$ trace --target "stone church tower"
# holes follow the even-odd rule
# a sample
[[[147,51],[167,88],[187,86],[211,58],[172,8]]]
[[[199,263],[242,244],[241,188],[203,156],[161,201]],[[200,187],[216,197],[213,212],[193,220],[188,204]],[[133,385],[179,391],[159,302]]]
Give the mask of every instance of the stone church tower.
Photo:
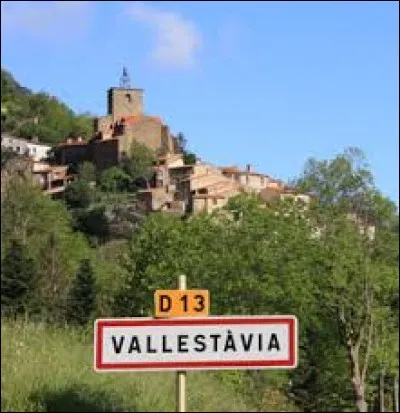
[[[114,87],[109,89],[107,94],[108,110],[107,109],[108,115],[112,117],[112,121],[115,122],[125,117],[136,116],[140,116],[144,114],[143,95],[143,89],[131,88],[128,74],[126,68],[124,68],[120,81],[120,87]]]
[[[144,108],[143,107],[143,89],[121,88],[122,87],[117,88],[116,87],[108,89],[108,108],[107,113],[112,117],[112,121],[115,122],[125,117],[135,116],[139,116],[143,115]]]

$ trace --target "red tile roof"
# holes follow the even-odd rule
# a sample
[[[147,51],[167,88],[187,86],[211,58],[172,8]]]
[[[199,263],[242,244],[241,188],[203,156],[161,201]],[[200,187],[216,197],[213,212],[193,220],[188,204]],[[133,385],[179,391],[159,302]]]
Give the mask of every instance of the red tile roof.
[[[221,171],[224,173],[230,173],[235,174],[240,172],[238,168],[236,166],[232,166],[230,167],[220,167]]]
[[[218,168],[222,171],[223,174],[230,174],[241,175],[246,174],[256,176],[266,177],[270,179],[272,178],[269,175],[252,171],[243,170],[239,170],[236,166],[232,166],[230,167],[222,167]]]
[[[138,115],[134,115],[132,116],[127,116],[121,117],[121,119],[120,120],[126,124],[134,124],[146,119],[154,120],[160,123],[162,123],[162,122],[161,118],[156,116]]]

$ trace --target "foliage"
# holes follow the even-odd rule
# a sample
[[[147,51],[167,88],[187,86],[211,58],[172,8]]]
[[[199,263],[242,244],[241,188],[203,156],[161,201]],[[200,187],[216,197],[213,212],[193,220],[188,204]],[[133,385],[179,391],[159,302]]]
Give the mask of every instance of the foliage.
[[[2,262],[1,269],[1,305],[2,313],[7,315],[25,313],[29,307],[29,300],[32,294],[32,291],[35,286],[36,277],[34,263],[32,259],[28,255],[27,249],[16,240],[12,240],[5,256]]]
[[[84,180],[78,179],[69,184],[64,193],[64,200],[66,204],[69,208],[86,208],[90,205],[94,198],[94,193],[93,189],[88,182]]]
[[[9,160],[19,155],[16,153],[11,149],[7,148],[1,148],[1,169],[3,169],[3,168]]]
[[[398,335],[398,328],[377,329],[380,324],[391,325],[387,321],[387,314],[395,296],[398,277],[398,231],[394,230],[398,218],[396,209],[392,202],[382,196],[373,185],[373,177],[366,165],[364,156],[360,150],[352,149],[338,156],[332,161],[309,161],[301,178],[297,182],[299,186],[315,193],[319,196],[318,203],[311,208],[309,217],[312,227],[319,229],[320,258],[325,276],[318,280],[316,297],[319,301],[322,314],[326,314],[337,329],[337,341],[346,352],[348,365],[348,381],[352,386],[354,403],[358,411],[367,411],[373,389],[376,374],[370,363],[380,355],[382,365],[382,345],[392,354],[386,353],[385,363],[389,363],[395,353],[390,345],[393,334]],[[374,229],[373,233],[367,231]]]
[[[102,191],[115,193],[118,192],[123,192],[129,190],[132,178],[121,168],[116,166],[107,169],[104,171],[102,173],[99,180],[99,185]]]
[[[182,153],[184,158],[184,164],[187,165],[191,165],[196,163],[197,158],[195,154],[187,150],[187,140],[183,133],[179,132],[175,138],[176,145],[175,149],[177,153]]]
[[[86,325],[91,319],[95,310],[96,290],[95,278],[91,264],[88,259],[82,260],[76,277],[73,281],[69,295],[67,311],[67,321],[72,324],[82,325]]]
[[[195,154],[191,152],[185,152],[184,155],[184,164],[187,165],[192,165],[196,163],[197,158]]]
[[[66,293],[68,289],[71,275],[75,273],[81,259],[88,257],[89,252],[87,243],[82,235],[72,230],[73,219],[63,204],[43,195],[40,190],[28,182],[18,180],[15,176],[8,184],[2,193],[1,212],[1,236],[2,258],[4,258],[14,238],[25,247],[33,261],[35,269],[37,269],[37,279],[29,305],[30,312],[49,320],[62,320],[64,315]]]
[[[84,161],[83,163],[79,165],[78,169],[78,173],[79,179],[88,182],[95,182],[96,180],[96,169],[95,165],[91,162],[87,161]]]
[[[357,148],[349,148],[342,154],[337,155],[333,160],[327,160],[319,161],[314,158],[310,158],[306,163],[302,176],[296,180],[296,186],[303,191],[311,191],[317,196],[319,203],[326,205],[337,204],[345,204],[345,207],[350,208],[352,200],[357,200],[360,192],[364,192],[372,187],[373,181],[373,177],[365,160],[365,155]]]
[[[17,136],[25,138],[29,138],[36,136],[45,143],[56,144],[64,140],[66,136],[77,135],[88,137],[92,136],[92,116],[88,114],[84,114],[76,115],[64,104],[57,99],[44,92],[34,93],[28,89],[22,87],[14,79],[10,73],[2,68],[1,73],[2,94],[1,98],[2,112],[2,132],[8,132]]]
[[[97,206],[85,210],[83,209],[78,210],[75,212],[76,222],[76,229],[87,235],[96,239],[101,242],[105,242],[109,235],[109,225],[108,220],[105,214],[105,206]]]
[[[152,167],[154,163],[155,159],[155,153],[145,145],[138,142],[134,140],[131,145],[129,152],[122,160],[122,168],[125,173],[130,176],[133,181],[145,180],[144,181],[147,187],[149,183],[149,180],[153,177],[154,173]]]

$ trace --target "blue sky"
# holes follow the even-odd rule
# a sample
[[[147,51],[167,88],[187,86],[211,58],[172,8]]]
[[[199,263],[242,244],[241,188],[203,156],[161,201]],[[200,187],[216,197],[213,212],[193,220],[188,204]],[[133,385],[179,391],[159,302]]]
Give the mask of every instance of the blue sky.
[[[379,189],[398,203],[399,189],[399,7],[397,2],[146,2],[72,2],[16,2],[2,1],[1,40],[2,67],[10,70],[19,82],[35,91],[43,90],[57,96],[77,112],[87,111],[102,116],[106,111],[106,88],[118,85],[123,64],[128,67],[132,86],[145,88],[145,109],[148,114],[161,116],[174,132],[182,131],[188,139],[189,147],[203,159],[219,165],[252,165],[258,170],[284,180],[300,174],[307,157],[329,158],[351,146],[358,146],[366,153]]]

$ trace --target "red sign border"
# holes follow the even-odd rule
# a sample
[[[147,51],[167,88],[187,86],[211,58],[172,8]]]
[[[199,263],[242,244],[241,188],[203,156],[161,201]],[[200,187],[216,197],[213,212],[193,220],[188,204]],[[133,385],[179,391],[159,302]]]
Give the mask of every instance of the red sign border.
[[[294,369],[297,365],[297,318],[293,316],[236,316],[224,316],[220,317],[208,317],[200,318],[196,317],[174,318],[166,319],[144,318],[102,319],[95,320],[94,365],[95,370],[99,372],[108,371],[145,371],[178,370],[201,370],[224,369],[257,369],[278,368]],[[154,362],[150,363],[146,362],[128,363],[103,363],[102,357],[103,344],[101,340],[104,328],[109,327],[121,327],[179,325],[233,325],[262,324],[287,324],[289,327],[289,358],[284,360],[255,360],[195,362]]]

